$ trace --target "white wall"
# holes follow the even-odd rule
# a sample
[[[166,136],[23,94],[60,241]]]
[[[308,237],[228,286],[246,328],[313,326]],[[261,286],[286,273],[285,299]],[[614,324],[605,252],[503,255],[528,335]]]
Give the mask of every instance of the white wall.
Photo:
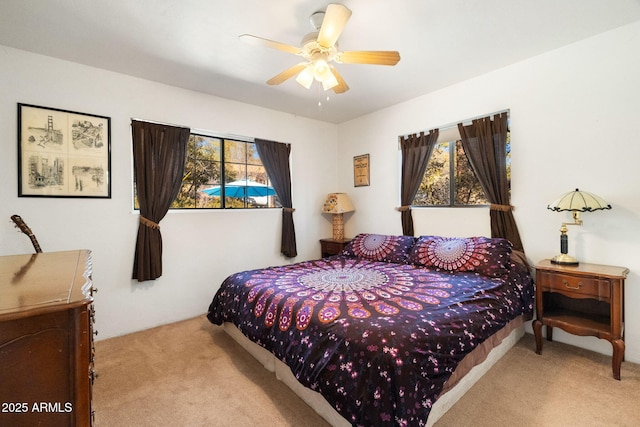
[[[289,262],[279,254],[280,210],[170,213],[161,223],[164,243],[164,275],[156,281],[140,284],[130,279],[138,216],[132,211],[130,118],[136,118],[173,123],[196,128],[292,143],[293,192],[299,260],[314,258],[319,254],[318,239],[330,234],[331,222],[318,211],[326,194],[333,191],[347,191],[358,210],[346,216],[346,235],[362,232],[401,234],[399,200],[398,136],[509,108],[512,114],[512,203],[528,257],[534,262],[559,252],[558,228],[570,215],[548,211],[545,207],[557,196],[576,187],[599,194],[614,206],[610,211],[583,214],[584,225],[569,230],[570,251],[584,262],[621,265],[631,269],[626,288],[626,360],[640,362],[640,312],[633,308],[640,300],[640,169],[635,165],[640,157],[640,126],[637,103],[640,98],[640,23],[636,23],[337,126],[323,123],[0,46],[0,180],[0,219],[0,255],[33,252],[27,237],[19,235],[8,219],[11,214],[20,214],[33,229],[45,251],[90,248],[94,255],[94,280],[100,290],[96,300],[98,339],[118,335],[202,314],[221,281],[231,272]],[[112,199],[17,198],[17,106],[18,102],[108,116],[112,118]],[[487,210],[481,209],[424,209],[414,212],[416,234],[468,235],[489,233]],[[371,186],[353,188],[353,156],[370,153]],[[589,337],[574,337],[558,331],[553,338],[610,354],[609,343]]]
[[[559,254],[559,228],[562,222],[570,222],[570,214],[549,212],[545,207],[563,193],[578,188],[598,194],[612,205],[612,210],[583,214],[584,226],[569,229],[569,252],[584,262],[625,266],[631,270],[626,283],[626,360],[640,362],[640,311],[634,308],[640,301],[640,153],[640,125],[638,105],[640,98],[640,22],[583,41],[352,121],[339,126],[339,169],[341,186],[352,197],[356,210],[347,220],[345,227],[347,235],[370,231],[401,234],[400,215],[394,208],[399,205],[398,136],[445,125],[510,108],[512,144],[512,203],[515,207],[514,213],[528,257],[533,263]],[[487,209],[420,209],[413,212],[416,234],[469,235],[490,233]],[[352,156],[370,153],[371,163],[371,186],[353,188]],[[608,342],[591,337],[574,337],[559,330],[553,335],[555,339],[611,355],[611,347]],[[425,69],[423,78],[430,78]]]
[[[299,261],[319,257],[321,251],[317,240],[330,234],[330,220],[320,213],[325,194],[335,190],[336,179],[337,126],[327,124],[135,78],[0,46],[0,182],[0,219],[0,255],[31,253],[33,249],[27,237],[19,234],[8,217],[18,213],[33,230],[45,252],[86,248],[93,251],[93,278],[99,291],[96,297],[96,326],[100,339],[204,314],[216,289],[227,275],[242,270],[290,262],[279,253],[281,210],[273,210],[169,213],[161,223],[164,253],[163,276],[156,281],[140,283],[130,280],[138,221],[138,215],[132,211],[132,165],[130,121],[134,118],[184,125],[196,129],[274,140],[292,144],[292,186]],[[17,198],[17,103],[25,103],[111,117],[112,199]]]

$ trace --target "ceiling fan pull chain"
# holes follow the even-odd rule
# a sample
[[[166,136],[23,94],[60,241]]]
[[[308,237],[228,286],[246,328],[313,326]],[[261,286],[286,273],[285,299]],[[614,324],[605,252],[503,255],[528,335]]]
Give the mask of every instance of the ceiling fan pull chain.
[[[318,100],[318,105],[319,109],[322,109],[323,107],[322,100],[323,90],[321,86],[321,83],[318,82],[316,86],[317,86]]]

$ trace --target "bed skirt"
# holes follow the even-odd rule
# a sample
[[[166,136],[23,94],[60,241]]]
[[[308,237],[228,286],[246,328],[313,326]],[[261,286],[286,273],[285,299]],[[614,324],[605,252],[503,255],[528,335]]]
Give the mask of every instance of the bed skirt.
[[[442,393],[432,408],[426,426],[432,426],[441,417],[510,349],[517,343],[524,334],[524,318],[520,316],[509,322],[506,326],[477,347],[463,359],[445,385]],[[276,377],[285,384],[306,403],[334,427],[351,427],[350,423],[345,419],[324,399],[322,395],[304,386],[298,382],[289,367],[264,348],[246,338],[231,322],[223,325],[225,331],[268,370],[275,373]]]

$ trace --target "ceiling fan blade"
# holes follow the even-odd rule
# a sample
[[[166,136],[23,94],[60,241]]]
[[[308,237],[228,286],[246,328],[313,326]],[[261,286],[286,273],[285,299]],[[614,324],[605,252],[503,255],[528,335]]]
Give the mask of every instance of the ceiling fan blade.
[[[336,94],[340,94],[345,92],[349,90],[349,86],[348,86],[343,78],[337,70],[333,66],[329,66],[333,74],[338,82],[338,85],[334,86],[332,89]]]
[[[336,58],[336,62],[358,64],[389,65],[396,65],[400,59],[400,54],[396,51],[345,51],[338,54]]]
[[[298,55],[301,54],[301,48],[289,45],[279,42],[255,36],[247,34],[243,34],[239,36],[242,40],[252,44],[263,46],[290,53]]]
[[[343,30],[352,13],[350,9],[340,4],[329,4],[326,9],[325,15],[317,39],[318,44],[326,48],[334,46]]]
[[[308,64],[307,62],[301,62],[287,69],[275,76],[268,80],[266,83],[270,85],[276,85],[280,84],[302,71]]]

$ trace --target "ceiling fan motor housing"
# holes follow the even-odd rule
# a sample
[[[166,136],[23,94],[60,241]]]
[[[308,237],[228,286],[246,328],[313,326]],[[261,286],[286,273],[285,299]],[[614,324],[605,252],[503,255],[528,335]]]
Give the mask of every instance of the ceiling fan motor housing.
[[[318,32],[314,32],[308,34],[303,37],[301,45],[302,45],[301,54],[306,60],[312,61],[320,55],[325,61],[329,62],[334,60],[339,48],[337,43],[329,47],[325,47],[319,44],[317,40]]]
[[[319,31],[322,25],[325,15],[325,11],[315,11],[310,17],[310,22],[313,27],[316,31]]]

